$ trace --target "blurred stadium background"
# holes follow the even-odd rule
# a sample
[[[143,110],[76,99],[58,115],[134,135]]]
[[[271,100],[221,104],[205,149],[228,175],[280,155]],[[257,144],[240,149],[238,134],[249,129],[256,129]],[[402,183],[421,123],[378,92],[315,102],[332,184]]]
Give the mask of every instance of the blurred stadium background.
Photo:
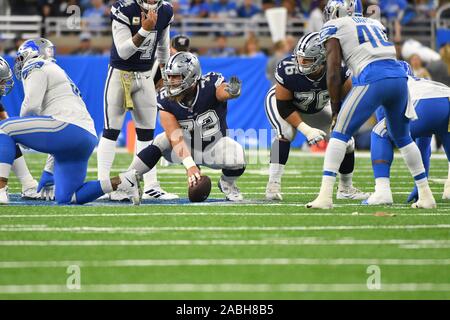
[[[227,77],[236,74],[242,78],[244,85],[242,98],[230,104],[229,123],[230,128],[251,129],[270,129],[263,107],[265,93],[274,81],[273,72],[277,62],[292,51],[297,41],[305,32],[319,31],[323,23],[322,10],[327,1],[321,0],[237,0],[170,0],[175,10],[175,19],[171,31],[171,35],[182,34],[190,36],[192,49],[201,57],[203,72],[216,71],[221,72]],[[12,61],[16,50],[25,39],[42,36],[49,38],[57,47],[58,60],[79,87],[95,120],[97,130],[101,132],[103,119],[103,91],[112,37],[109,17],[111,4],[116,0],[0,0],[0,54]],[[450,85],[450,0],[363,0],[364,9],[380,17],[388,28],[390,39],[395,42],[399,58],[410,61],[417,76],[429,78]],[[275,7],[287,8],[288,18],[285,39],[273,41],[264,11]],[[21,89],[15,91],[3,101],[12,116],[18,113],[22,97]],[[370,121],[358,131],[357,144],[358,149],[368,149],[370,142],[370,131],[374,122]],[[126,124],[119,142],[122,146],[126,146]],[[261,140],[248,140],[242,142],[252,146],[261,144]],[[301,147],[305,139],[299,134],[294,146]],[[439,141],[434,143],[434,150],[439,148]]]

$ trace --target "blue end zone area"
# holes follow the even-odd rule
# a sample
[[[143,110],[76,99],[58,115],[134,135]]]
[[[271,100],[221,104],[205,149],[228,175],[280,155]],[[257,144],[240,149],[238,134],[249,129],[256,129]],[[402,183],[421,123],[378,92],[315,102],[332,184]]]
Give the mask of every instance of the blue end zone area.
[[[206,201],[199,203],[194,203],[190,202],[187,198],[182,198],[174,200],[143,200],[141,205],[170,205],[174,206],[181,205],[192,205],[199,206],[206,205],[204,206],[213,205],[232,205],[236,203],[223,199],[207,199]],[[56,206],[56,202],[51,202],[39,200],[31,200],[23,199],[20,194],[9,194],[10,201],[9,206]],[[131,206],[131,203],[126,201],[120,202],[104,200],[99,200],[82,206]],[[260,201],[255,201],[250,200],[244,201],[238,203],[247,204],[251,204],[264,203]]]

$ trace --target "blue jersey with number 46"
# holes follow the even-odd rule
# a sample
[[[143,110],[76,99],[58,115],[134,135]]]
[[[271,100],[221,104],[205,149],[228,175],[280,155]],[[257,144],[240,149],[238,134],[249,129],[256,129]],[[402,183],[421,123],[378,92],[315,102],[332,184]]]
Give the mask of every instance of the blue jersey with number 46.
[[[173,7],[168,3],[163,1],[163,5],[157,11],[158,16],[156,25],[154,29],[144,41],[137,52],[128,59],[124,60],[119,56],[114,39],[111,51],[110,65],[114,68],[126,71],[147,71],[152,68],[155,57],[156,46],[160,40],[164,30],[169,26],[173,19]],[[111,20],[116,21],[127,26],[130,29],[132,37],[138,32],[141,27],[141,18],[142,8],[133,0],[119,0],[111,7]]]
[[[396,60],[396,51],[394,45],[388,41],[385,31],[385,27],[377,20],[360,16],[349,16],[341,18],[335,19],[329,21],[325,24],[320,32],[320,38],[322,43],[332,38],[336,38],[339,42],[342,49],[343,58],[346,64],[353,74],[353,85],[361,85],[373,82],[381,79],[392,78],[406,77],[403,68]],[[372,63],[379,61],[376,65]]]
[[[304,113],[311,114],[316,113],[323,109],[329,101],[329,96],[326,79],[326,71],[319,79],[314,80],[305,75],[300,74],[297,69],[294,60],[294,56],[289,56],[280,61],[275,72],[275,78],[280,85],[292,92],[293,96],[292,104],[297,108],[300,113]],[[342,67],[341,74],[342,84],[349,78],[350,73],[346,67]]]

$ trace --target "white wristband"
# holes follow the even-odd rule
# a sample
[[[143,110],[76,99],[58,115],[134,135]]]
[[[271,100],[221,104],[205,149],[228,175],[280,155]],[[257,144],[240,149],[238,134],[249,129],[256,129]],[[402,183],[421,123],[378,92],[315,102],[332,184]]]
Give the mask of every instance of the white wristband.
[[[147,37],[151,32],[152,31],[148,31],[141,27],[138,31],[138,32],[142,37],[147,38]]]
[[[187,170],[195,166],[196,166],[196,164],[191,156],[184,158],[182,162],[186,169]]]
[[[312,128],[304,122],[302,122],[297,126],[297,130],[299,130],[302,134],[307,135],[307,132]]]

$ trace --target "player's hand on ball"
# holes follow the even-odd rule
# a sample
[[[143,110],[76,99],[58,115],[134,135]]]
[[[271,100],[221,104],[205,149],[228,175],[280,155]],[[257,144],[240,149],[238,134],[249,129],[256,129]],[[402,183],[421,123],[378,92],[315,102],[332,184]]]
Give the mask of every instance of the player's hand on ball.
[[[227,84],[227,86],[224,90],[228,93],[233,97],[239,97],[241,93],[242,82],[241,81],[237,76],[232,76]]]
[[[306,138],[309,144],[312,145],[317,143],[320,141],[325,139],[326,135],[326,133],[320,129],[314,128],[308,125],[304,122],[301,122],[297,128]]]
[[[187,170],[188,181],[188,185],[192,187],[193,186],[197,184],[198,180],[200,180],[201,176],[201,173],[198,167],[197,166],[193,166]]]
[[[41,194],[41,199],[48,201],[52,201],[55,199],[55,195],[54,182],[53,174],[44,170],[41,176],[41,178],[38,185],[37,192]]]
[[[156,25],[158,16],[156,12],[156,11],[151,10],[146,14],[143,12],[141,12],[141,25],[144,30],[149,31],[154,30],[154,29]]]

